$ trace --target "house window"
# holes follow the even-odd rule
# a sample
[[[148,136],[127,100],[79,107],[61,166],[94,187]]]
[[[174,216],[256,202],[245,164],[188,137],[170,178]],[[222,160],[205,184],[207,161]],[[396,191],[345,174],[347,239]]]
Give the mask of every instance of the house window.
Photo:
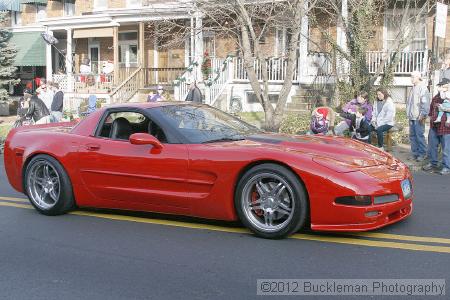
[[[386,14],[385,21],[385,49],[388,51],[394,51],[398,43],[399,34],[401,33],[405,35],[408,34],[406,30],[400,26],[403,15],[401,14],[395,14],[391,13]],[[411,43],[401,50],[406,51],[420,51],[426,49],[426,20],[425,16],[422,17],[423,21],[417,23],[419,24],[414,24],[414,17],[417,13],[411,12],[410,22],[409,27],[411,28],[416,27],[413,36]]]
[[[36,5],[36,18],[38,21],[41,20],[45,19],[47,16],[46,10],[46,6],[44,5]]]
[[[107,9],[108,7],[108,0],[94,0],[94,10],[100,10]]]
[[[20,26],[22,24],[21,17],[21,12],[13,11],[11,13],[11,24],[13,27],[16,26]]]
[[[141,0],[127,0],[126,4],[127,6],[127,8],[136,8],[141,7]]]
[[[75,5],[74,1],[76,0],[65,0],[63,1],[64,11],[64,16],[73,16],[75,13]]]

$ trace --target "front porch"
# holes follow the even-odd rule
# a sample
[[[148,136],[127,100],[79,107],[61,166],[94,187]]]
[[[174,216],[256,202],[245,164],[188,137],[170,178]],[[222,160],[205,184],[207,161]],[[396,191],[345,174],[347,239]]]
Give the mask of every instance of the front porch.
[[[147,37],[152,35],[152,30],[145,21],[128,21],[110,26],[116,21],[109,19],[102,21],[96,20],[95,27],[86,29],[86,24],[81,28],[73,22],[72,27],[63,29],[57,25],[47,27],[49,32],[58,38],[60,42],[55,49],[47,44],[47,77],[60,84],[67,97],[78,98],[86,98],[92,93],[110,103],[144,100],[143,96],[135,97],[139,92],[148,91],[159,85],[170,87],[171,97],[176,100],[184,100],[188,91],[186,81],[188,77],[200,83],[204,92],[206,103],[214,105],[223,94],[231,88],[235,88],[235,93],[227,93],[238,96],[246,103],[251,103],[251,90],[242,57],[238,53],[236,46],[230,46],[229,41],[201,31],[201,18],[185,17],[190,21],[192,35],[177,46],[164,47],[155,40]],[[292,80],[294,86],[290,97],[301,94],[300,90],[327,86],[334,84],[336,75],[336,62],[330,53],[310,52],[304,47],[305,41],[303,37],[300,42],[296,68]],[[399,52],[400,58],[394,69],[394,85],[405,87],[410,85],[409,74],[416,70],[427,75],[428,50]],[[268,78],[271,91],[277,93],[286,78],[287,61],[281,54],[284,52],[277,48],[273,56],[269,55],[266,60],[267,70],[263,70],[261,62],[255,59],[254,66],[259,80],[263,80],[263,74]],[[369,51],[366,56],[368,72],[372,74],[383,68],[381,64],[384,60],[388,62],[394,58],[394,54],[383,51]],[[205,52],[210,53],[212,75],[207,78],[203,78],[201,67]],[[80,65],[87,57],[90,61],[90,71],[81,73]],[[268,36],[267,41],[271,44],[272,37]],[[274,42],[279,40],[278,36]]]

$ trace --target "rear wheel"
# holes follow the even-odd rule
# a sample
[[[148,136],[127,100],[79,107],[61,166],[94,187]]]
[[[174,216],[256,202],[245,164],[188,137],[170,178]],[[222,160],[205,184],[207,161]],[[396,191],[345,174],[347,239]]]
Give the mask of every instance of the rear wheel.
[[[295,175],[288,169],[282,166],[275,164],[262,164],[252,168],[243,175],[237,186],[235,197],[235,206],[239,217],[246,227],[247,227],[260,237],[276,239],[283,238],[298,231],[304,224],[307,218],[308,204],[305,190]]]
[[[67,212],[74,207],[74,201],[71,182],[66,172],[59,162],[51,156],[45,155],[36,155],[27,166],[25,174],[25,190],[29,198],[31,203],[36,209],[36,210],[45,215],[59,215]]]

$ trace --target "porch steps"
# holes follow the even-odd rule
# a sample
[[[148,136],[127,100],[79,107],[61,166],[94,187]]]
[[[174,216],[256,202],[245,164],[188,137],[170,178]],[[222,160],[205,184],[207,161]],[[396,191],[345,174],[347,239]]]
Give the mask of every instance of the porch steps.
[[[291,102],[287,104],[286,110],[289,112],[310,112],[317,103],[320,99],[310,99],[315,96],[312,96],[318,92],[314,90],[314,85],[301,85],[296,94],[291,97]],[[320,92],[320,96],[326,97],[328,98],[331,93],[331,86],[326,85],[322,87],[322,92]]]

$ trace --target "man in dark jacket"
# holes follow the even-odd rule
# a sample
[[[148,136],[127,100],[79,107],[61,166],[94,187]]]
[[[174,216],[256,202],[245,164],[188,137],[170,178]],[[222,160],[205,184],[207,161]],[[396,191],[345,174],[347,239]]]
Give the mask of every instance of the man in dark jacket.
[[[53,120],[53,122],[60,122],[62,118],[63,112],[63,107],[64,93],[60,90],[59,89],[59,84],[55,82],[52,84],[52,88],[54,93],[53,100],[51,106],[51,113]]]
[[[50,117],[50,113],[44,102],[39,98],[35,95],[33,95],[29,101],[29,105],[28,110],[26,114],[26,118],[32,118],[36,124],[45,124],[50,123],[51,118]],[[31,92],[29,91],[24,91],[24,94],[31,94]]]
[[[190,101],[196,103],[201,103],[203,102],[203,98],[202,94],[200,90],[197,86],[195,81],[190,82],[189,80],[187,83],[190,84],[190,88],[186,98],[185,101]]]

